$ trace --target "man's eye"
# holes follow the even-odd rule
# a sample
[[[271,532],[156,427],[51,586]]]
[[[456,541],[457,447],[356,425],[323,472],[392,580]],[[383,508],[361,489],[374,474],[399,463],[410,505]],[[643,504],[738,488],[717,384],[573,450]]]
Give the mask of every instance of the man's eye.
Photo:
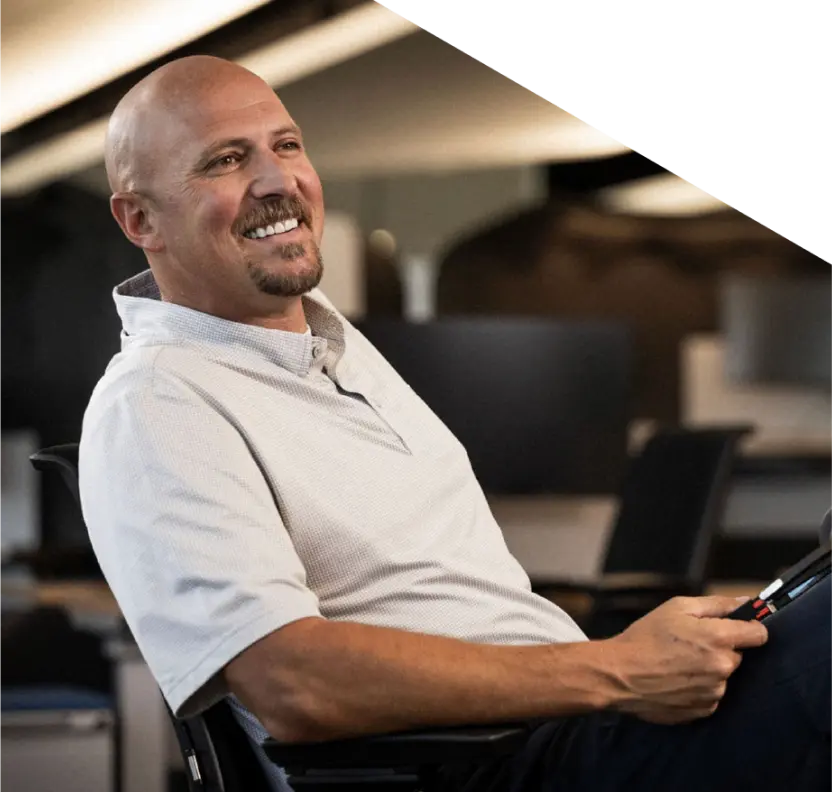
[[[282,150],[289,150],[287,151],[300,150],[302,145],[298,142],[300,141],[293,140],[287,140],[289,141],[284,141],[279,144],[278,148]]]
[[[210,167],[228,167],[234,164],[239,161],[239,157],[235,154],[225,154],[213,161]]]

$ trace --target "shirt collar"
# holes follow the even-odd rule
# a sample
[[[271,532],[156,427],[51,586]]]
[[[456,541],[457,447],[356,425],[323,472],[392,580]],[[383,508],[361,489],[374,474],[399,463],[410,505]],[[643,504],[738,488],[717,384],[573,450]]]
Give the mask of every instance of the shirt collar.
[[[126,347],[132,343],[184,341],[232,346],[252,352],[300,376],[306,376],[312,367],[318,363],[329,348],[338,360],[344,349],[344,328],[341,318],[318,288],[302,297],[305,316],[312,335],[271,329],[231,321],[175,304],[162,301],[157,283],[149,269],[117,285],[112,293],[122,324],[122,346]]]

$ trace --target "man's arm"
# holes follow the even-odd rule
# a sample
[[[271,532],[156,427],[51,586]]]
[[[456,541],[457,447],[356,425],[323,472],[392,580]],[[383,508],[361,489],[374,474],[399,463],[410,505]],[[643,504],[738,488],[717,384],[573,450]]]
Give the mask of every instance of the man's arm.
[[[656,722],[676,723],[713,713],[724,692],[727,679],[740,662],[739,649],[762,645],[767,637],[763,625],[720,619],[739,604],[733,599],[720,597],[678,598],[662,605],[615,638],[601,641],[535,646],[482,645],[453,639],[318,618],[302,619],[282,627],[254,644],[227,665],[224,672],[228,687],[259,719],[274,738],[286,742],[315,741],[433,726],[484,723],[572,715],[600,709],[619,709]]]
[[[516,720],[558,713],[573,713],[606,706],[616,684],[601,659],[603,648],[589,643],[535,646],[504,646],[475,644],[453,639],[345,622],[306,618],[279,629],[248,649],[226,667],[228,687],[253,711],[274,738],[283,741],[309,741],[435,725]]]

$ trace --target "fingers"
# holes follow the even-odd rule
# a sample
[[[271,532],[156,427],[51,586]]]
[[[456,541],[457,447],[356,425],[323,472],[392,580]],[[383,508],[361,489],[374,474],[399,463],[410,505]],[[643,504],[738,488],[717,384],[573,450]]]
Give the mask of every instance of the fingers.
[[[768,636],[767,628],[761,623],[753,620],[749,621],[730,620],[723,618],[735,610],[745,598],[738,598],[719,596],[702,596],[704,597],[678,598],[679,606],[686,614],[702,619],[714,619],[713,627],[718,630],[722,641],[728,646],[738,649],[756,648],[765,644]]]
[[[636,716],[645,721],[660,725],[677,725],[712,716],[717,711],[720,702],[718,700],[695,706],[651,708],[651,709],[636,713]]]
[[[679,598],[681,606],[690,615],[702,618],[718,618],[727,616],[737,609],[746,599],[714,595],[697,597]]]
[[[721,651],[712,655],[708,660],[707,664],[702,670],[710,675],[710,678],[720,680],[723,682],[731,676],[739,665],[741,660],[740,652],[733,651]]]
[[[766,643],[768,638],[768,630],[763,624],[757,621],[737,621],[724,619],[714,623],[714,627],[719,630],[721,638],[727,646],[737,649],[744,649],[760,647]]]
[[[653,708],[642,716],[646,720],[657,723],[682,723],[710,716],[718,709],[727,689],[727,684],[724,680],[712,688],[688,699],[685,703],[666,704]]]

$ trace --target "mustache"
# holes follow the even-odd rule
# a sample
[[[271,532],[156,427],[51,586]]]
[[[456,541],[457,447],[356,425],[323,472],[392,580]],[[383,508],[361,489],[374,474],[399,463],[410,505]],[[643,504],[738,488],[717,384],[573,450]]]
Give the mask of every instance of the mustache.
[[[234,223],[233,229],[235,233],[242,234],[254,228],[273,224],[277,222],[283,222],[294,217],[310,227],[310,218],[308,209],[298,197],[266,198]]]

